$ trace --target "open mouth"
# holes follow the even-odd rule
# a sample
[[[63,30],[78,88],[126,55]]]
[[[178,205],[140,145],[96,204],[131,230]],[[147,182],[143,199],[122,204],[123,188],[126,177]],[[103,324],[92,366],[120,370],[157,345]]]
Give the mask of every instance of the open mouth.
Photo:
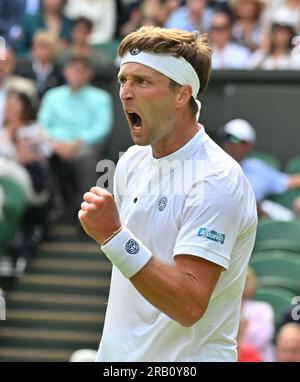
[[[142,123],[142,119],[141,118],[137,113],[133,112],[127,112],[128,117],[133,127],[136,128],[141,127]]]

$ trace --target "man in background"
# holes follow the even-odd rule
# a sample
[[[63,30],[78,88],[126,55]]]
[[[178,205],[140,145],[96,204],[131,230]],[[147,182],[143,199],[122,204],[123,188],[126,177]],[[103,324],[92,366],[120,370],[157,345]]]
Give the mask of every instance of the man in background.
[[[71,218],[75,217],[83,192],[96,183],[96,164],[101,155],[101,150],[112,127],[112,98],[105,90],[89,85],[92,74],[91,66],[87,58],[80,56],[73,56],[66,64],[64,69],[65,85],[49,90],[45,95],[42,101],[39,113],[39,121],[45,130],[50,140],[54,154],[52,158],[52,168],[58,176],[61,189],[65,202],[71,210]]]

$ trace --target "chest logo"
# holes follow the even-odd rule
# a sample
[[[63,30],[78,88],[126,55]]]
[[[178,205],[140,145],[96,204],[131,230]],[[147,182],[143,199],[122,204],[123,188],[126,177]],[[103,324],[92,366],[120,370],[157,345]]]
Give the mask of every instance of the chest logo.
[[[133,255],[138,253],[139,251],[139,245],[135,240],[131,239],[128,241],[127,242],[125,248],[127,252],[128,253]]]
[[[165,196],[161,198],[158,203],[158,209],[159,211],[163,211],[166,207],[168,202],[167,196],[166,198]]]

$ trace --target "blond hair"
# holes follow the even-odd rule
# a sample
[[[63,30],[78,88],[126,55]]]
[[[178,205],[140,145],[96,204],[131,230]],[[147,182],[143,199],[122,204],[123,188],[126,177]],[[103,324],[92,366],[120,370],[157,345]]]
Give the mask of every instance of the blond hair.
[[[184,58],[193,66],[198,76],[201,85],[199,94],[203,93],[207,87],[211,71],[211,59],[212,51],[208,44],[208,38],[206,34],[201,34],[174,29],[167,29],[158,27],[144,26],[137,30],[127,35],[122,41],[119,47],[119,56],[123,57],[125,53],[133,48],[137,48],[142,51],[174,55],[176,57],[182,56]]]
[[[58,48],[58,40],[55,34],[47,30],[38,30],[34,35],[32,40],[34,44],[35,43],[41,42],[46,43],[51,47],[55,54]]]

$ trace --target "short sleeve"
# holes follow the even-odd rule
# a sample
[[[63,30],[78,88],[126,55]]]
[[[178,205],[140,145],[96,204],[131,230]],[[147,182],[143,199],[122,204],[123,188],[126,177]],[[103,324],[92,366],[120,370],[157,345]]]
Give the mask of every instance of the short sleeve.
[[[242,205],[242,197],[237,185],[229,184],[223,188],[221,183],[216,183],[208,179],[194,187],[187,197],[183,211],[180,230],[175,245],[173,253],[173,257],[180,254],[188,254],[200,257],[215,263],[228,270],[231,254],[240,230]]]

